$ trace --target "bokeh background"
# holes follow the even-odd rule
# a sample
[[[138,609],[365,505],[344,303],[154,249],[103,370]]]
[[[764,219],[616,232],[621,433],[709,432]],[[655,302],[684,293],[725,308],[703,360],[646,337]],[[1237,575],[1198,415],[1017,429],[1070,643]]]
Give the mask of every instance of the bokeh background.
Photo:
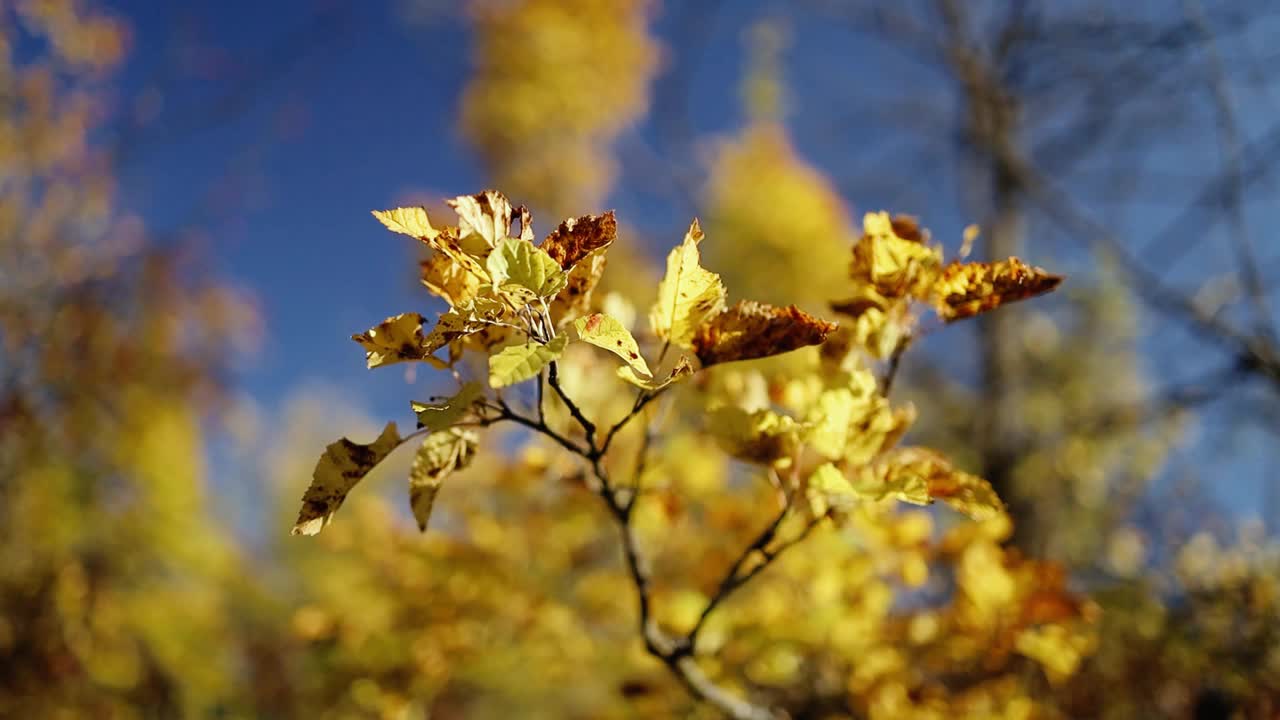
[[[848,253],[867,210],[912,213],[953,253],[967,224],[979,224],[978,259],[1016,255],[1069,276],[1061,292],[924,336],[907,355],[896,391],[920,408],[915,436],[991,480],[1011,507],[1012,535],[975,530],[933,511],[909,514],[884,537],[842,541],[786,566],[740,610],[755,655],[725,655],[725,673],[803,716],[1280,718],[1280,251],[1276,172],[1280,149],[1280,18],[1268,2],[769,2],[546,0],[165,3],[146,0],[3,0],[0,14],[0,715],[7,717],[703,717],[640,648],[608,528],[580,492],[544,490],[562,468],[539,447],[493,453],[441,496],[442,529],[420,537],[399,494],[406,457],[377,474],[318,543],[286,536],[319,450],[341,434],[368,441],[385,418],[412,421],[406,401],[441,387],[429,371],[367,370],[350,336],[397,312],[438,310],[418,282],[419,249],[384,231],[368,211],[496,188],[532,208],[539,232],[568,216],[616,209],[623,228],[607,282],[642,307],[652,295],[659,259],[697,215],[707,231],[707,261],[736,295],[824,310],[845,288]],[[1045,582],[1013,571],[1018,556],[1050,561],[1062,586],[1100,612],[1088,649],[1051,646],[1062,672],[1010,660],[998,602],[969,625],[922,610],[932,601]],[[690,446],[666,470],[694,485],[725,473],[704,447]],[[814,580],[833,590],[819,611],[783,591]],[[738,527],[747,507],[691,522],[692,532]],[[692,589],[665,596],[676,617]],[[831,648],[833,627],[858,640]]]

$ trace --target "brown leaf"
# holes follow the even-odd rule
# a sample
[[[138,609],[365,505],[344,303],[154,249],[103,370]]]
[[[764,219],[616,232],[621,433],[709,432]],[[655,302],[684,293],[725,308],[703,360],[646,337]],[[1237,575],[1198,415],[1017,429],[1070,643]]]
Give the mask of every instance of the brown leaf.
[[[587,313],[591,308],[592,295],[603,274],[608,259],[603,249],[597,249],[583,258],[568,272],[566,286],[553,300],[550,311],[556,325],[560,326]]]
[[[594,251],[609,245],[616,239],[617,224],[614,213],[610,211],[598,216],[585,216],[567,219],[545,239],[540,247],[559,263],[563,269],[568,270]]]
[[[933,303],[940,317],[949,322],[993,310],[1004,304],[1037,296],[1054,290],[1063,280],[1062,276],[1051,274],[1041,268],[1028,266],[1015,256],[1007,260],[991,263],[952,263],[943,269],[934,284]]]
[[[716,316],[699,328],[693,340],[694,351],[704,367],[719,363],[767,357],[791,351],[806,346],[820,344],[837,326],[809,315],[795,306],[777,307],[751,301],[740,301],[735,305]]]

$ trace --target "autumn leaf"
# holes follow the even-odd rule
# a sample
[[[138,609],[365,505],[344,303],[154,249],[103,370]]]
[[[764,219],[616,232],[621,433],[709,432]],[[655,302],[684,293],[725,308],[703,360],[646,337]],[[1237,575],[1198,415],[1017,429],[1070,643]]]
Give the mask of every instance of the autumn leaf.
[[[352,339],[361,344],[366,350],[367,367],[371,369],[384,365],[413,360],[423,360],[430,354],[426,349],[426,340],[422,333],[423,317],[417,313],[405,313],[390,318],[361,334],[352,335]]]
[[[704,237],[698,223],[695,219],[681,244],[668,255],[665,275],[659,286],[658,299],[650,313],[650,322],[654,335],[682,347],[691,348],[693,338],[699,327],[722,311],[724,307],[726,291],[718,275],[701,267],[698,245]]]
[[[433,252],[431,257],[420,264],[421,272],[421,282],[435,295],[445,300],[453,308],[474,299],[480,291],[482,282],[480,277],[469,271],[462,265],[443,253]]]
[[[524,381],[537,376],[543,368],[560,357],[568,343],[568,335],[560,335],[545,344],[533,341],[520,345],[508,347],[489,358],[489,373],[490,385],[495,388],[502,387]]]
[[[854,296],[845,300],[831,303],[832,310],[852,318],[854,322],[845,325],[851,330],[853,342],[874,357],[882,359],[891,356],[912,321],[907,303],[900,300],[891,301],[885,298],[869,285],[861,285]]]
[[[1037,296],[1054,290],[1062,281],[1062,276],[1051,274],[1041,268],[1028,266],[1015,256],[1006,260],[993,263],[953,263],[945,267],[935,281],[932,290],[933,304],[939,316],[948,322],[969,317],[998,308],[1004,304]]]
[[[616,239],[617,225],[614,213],[610,211],[600,215],[592,215],[568,219],[561,223],[541,244],[541,249],[558,262],[563,269],[568,271],[589,255],[610,245]]]
[[[986,480],[957,470],[941,455],[923,448],[901,448],[872,466],[865,467],[854,483],[855,490],[861,495],[870,499],[882,499],[890,497],[909,503],[926,505],[938,500],[975,520],[984,520],[1004,513],[1004,505]]]
[[[806,416],[806,429],[804,438],[808,446],[823,457],[830,459],[838,459],[843,456],[848,441],[856,410],[860,416],[869,404],[869,398],[856,396],[851,388],[836,388],[821,392]]]
[[[430,334],[423,340],[422,347],[427,357],[454,341],[493,326],[493,323],[502,322],[507,310],[503,303],[493,298],[479,297],[441,314]]]
[[[698,328],[692,342],[695,353],[704,367],[720,363],[761,358],[788,352],[806,346],[820,344],[837,326],[814,317],[793,306],[781,308],[750,301],[740,301],[731,308],[715,316]]]
[[[941,263],[941,251],[927,244],[927,235],[920,230],[913,219],[902,216],[891,218],[886,212],[867,213],[864,219],[864,234],[854,246],[850,275],[855,280],[870,286],[884,298],[893,299],[908,297],[923,298],[928,292]]]
[[[468,382],[454,395],[439,403],[429,403],[411,402],[411,407],[417,416],[419,428],[425,428],[432,432],[445,430],[461,420],[483,396],[483,388],[478,382]]]
[[[536,298],[548,298],[556,295],[566,286],[566,275],[559,265],[551,256],[528,241],[512,238],[501,240],[487,258],[486,267],[494,285],[508,291],[513,285],[527,290]]]
[[[426,210],[421,207],[403,207],[389,210],[375,210],[371,213],[385,226],[394,232],[423,240],[434,239],[441,232],[431,225]]]
[[[801,428],[793,418],[765,409],[747,411],[735,406],[725,406],[711,412],[707,419],[709,431],[727,453],[738,459],[759,464],[784,466],[788,464],[800,444]]]
[[[355,443],[344,437],[328,446],[318,461],[313,474],[313,478],[302,499],[302,506],[292,531],[294,535],[316,535],[329,523],[349,492],[379,463],[401,444],[402,440],[394,422],[389,422],[375,441],[369,444]]]
[[[459,196],[447,202],[457,213],[459,218],[458,235],[465,243],[471,235],[477,236],[490,248],[494,248],[508,236],[512,214],[512,208],[508,200],[501,192],[487,190],[474,195]]]
[[[634,367],[630,365],[619,367],[616,372],[619,378],[633,385],[649,391],[656,391],[693,375],[695,370],[687,356],[681,355],[668,372],[660,380],[655,376],[637,373]]]
[[[426,530],[435,501],[443,482],[450,474],[467,466],[475,456],[477,441],[475,433],[455,429],[450,431],[436,432],[427,435],[416,454],[409,472],[409,498],[411,508],[421,532]]]
[[[606,248],[601,248],[592,252],[577,262],[567,274],[566,285],[553,300],[550,310],[553,319],[558,326],[576,318],[589,311],[593,293],[601,278],[607,262]]]
[[[628,329],[618,320],[602,313],[595,313],[574,321],[574,328],[578,338],[586,342],[614,353],[628,364],[638,377],[651,377],[652,373],[644,359],[640,354],[638,344]]]
[[[465,248],[455,232],[455,228],[435,228],[430,223],[425,209],[417,207],[378,211],[371,212],[383,225],[394,232],[417,238],[439,255],[454,263],[456,267],[450,272],[471,274],[482,280],[487,280],[487,273],[476,257],[478,251],[480,258],[487,254],[489,247],[482,239],[479,247]],[[445,260],[433,260],[438,264],[435,272],[443,272]]]
[[[811,514],[815,517],[825,516],[829,511],[846,509],[858,501],[858,495],[844,474],[833,464],[828,462],[821,465],[812,472],[806,481],[805,494]]]

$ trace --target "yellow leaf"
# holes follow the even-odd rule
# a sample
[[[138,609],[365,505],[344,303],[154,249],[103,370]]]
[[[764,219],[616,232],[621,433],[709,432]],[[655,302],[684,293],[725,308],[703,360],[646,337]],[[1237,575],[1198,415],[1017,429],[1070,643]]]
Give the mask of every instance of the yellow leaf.
[[[1014,647],[1021,654],[1035,660],[1044,668],[1046,675],[1053,684],[1059,684],[1072,676],[1086,657],[1094,652],[1097,642],[1096,635],[1088,629],[1082,631],[1073,629],[1061,624],[1053,624],[1023,629],[1016,638]]]
[[[761,358],[788,352],[806,346],[820,344],[837,326],[814,317],[793,306],[782,308],[751,301],[740,301],[731,308],[715,316],[698,328],[692,340],[694,351],[704,367],[720,363]]]
[[[806,497],[813,517],[825,516],[830,510],[841,510],[846,509],[857,501],[858,495],[844,474],[833,463],[825,463],[813,471],[807,480]]]
[[[385,226],[394,232],[425,240],[433,239],[441,233],[431,225],[426,210],[421,207],[404,207],[390,210],[375,210],[371,213]]]
[[[527,241],[513,238],[501,240],[487,258],[486,267],[494,285],[507,290],[513,285],[530,291],[535,298],[552,298],[565,287],[567,279],[559,264],[548,254]]]
[[[659,286],[657,301],[650,313],[650,323],[655,336],[686,348],[691,348],[694,335],[699,327],[724,309],[726,291],[718,275],[701,267],[698,244],[704,238],[698,222],[694,220],[682,243],[668,255],[665,275]]]
[[[924,299],[941,264],[941,250],[926,245],[927,235],[920,230],[913,219],[903,216],[891,218],[886,212],[867,213],[864,219],[864,234],[854,246],[851,273],[853,279],[870,286],[885,298],[894,299],[909,297]]]
[[[735,406],[727,406],[716,409],[709,414],[708,425],[711,433],[727,453],[740,460],[767,465],[786,466],[799,447],[801,428],[791,417],[765,409],[749,412]]]
[[[426,530],[435,500],[444,479],[454,472],[467,466],[475,455],[476,447],[476,437],[472,432],[456,430],[432,433],[427,436],[418,450],[410,469],[409,480],[409,493],[410,505],[420,530]]]
[[[450,306],[455,307],[474,299],[478,295],[483,280],[464,266],[443,253],[433,252],[430,258],[421,263],[421,281],[432,293],[448,302]]]
[[[495,248],[504,239],[508,237],[513,209],[506,197],[501,193],[489,189],[478,194],[456,197],[448,203],[459,215],[459,237],[465,244],[473,235],[479,238],[490,248]]]
[[[425,359],[429,352],[425,348],[426,344],[422,331],[423,317],[417,313],[405,313],[390,318],[361,334],[352,335],[352,339],[361,344],[366,350],[367,365],[370,369],[389,364],[405,361]]]
[[[318,461],[313,473],[313,478],[302,499],[302,506],[292,531],[294,535],[314,535],[320,532],[330,521],[353,487],[402,442],[395,423],[390,421],[372,444],[355,443],[344,437],[328,446]]]
[[[933,284],[932,293],[933,303],[938,315],[948,322],[994,310],[1004,304],[1037,296],[1054,290],[1062,281],[1062,276],[1051,274],[1041,268],[1028,266],[1015,256],[1006,260],[993,263],[953,263],[945,267]]]
[[[640,354],[638,344],[632,335],[622,323],[611,316],[600,313],[595,313],[575,321],[574,326],[578,338],[586,342],[609,351],[623,359],[639,377],[653,376],[646,363]]]
[[[839,459],[844,455],[854,417],[855,409],[859,410],[860,417],[869,406],[869,397],[856,397],[850,388],[836,388],[821,392],[806,417],[806,430],[804,438],[809,447],[824,457],[830,459]]]
[[[687,357],[682,355],[662,380],[658,380],[654,376],[638,374],[631,365],[618,367],[616,373],[618,377],[631,384],[647,390],[654,391],[661,389],[671,384],[692,376],[694,371],[691,363]]]
[[[502,322],[507,310],[504,304],[493,298],[480,297],[458,306],[447,312],[440,315],[436,325],[422,343],[423,350],[428,357],[436,351],[454,341],[491,327],[493,323]]]
[[[559,335],[548,343],[544,344],[534,341],[521,345],[508,347],[489,358],[489,380],[492,387],[498,388],[524,381],[537,376],[543,368],[560,357],[568,343],[568,335]]]
[[[896,451],[873,466],[866,466],[854,483],[855,491],[869,499],[882,499],[892,497],[905,502],[924,505],[939,500],[975,520],[984,520],[1004,514],[1004,506],[988,482],[974,475],[955,470],[944,457],[923,448],[904,448]]]
[[[541,249],[558,262],[563,269],[568,271],[592,253],[608,247],[616,239],[617,225],[613,211],[597,216],[586,216],[567,219],[542,242]]]
[[[413,401],[410,406],[418,417],[418,428],[425,428],[433,432],[445,430],[461,420],[483,396],[483,387],[478,383],[470,382],[463,385],[459,392],[440,403],[429,404]]]

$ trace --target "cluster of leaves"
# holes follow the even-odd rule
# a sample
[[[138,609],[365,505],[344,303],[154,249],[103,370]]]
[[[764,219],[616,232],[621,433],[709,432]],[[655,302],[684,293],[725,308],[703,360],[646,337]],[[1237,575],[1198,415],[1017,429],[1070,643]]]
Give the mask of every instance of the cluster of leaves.
[[[867,214],[864,219],[864,233],[855,247],[851,275],[854,282],[854,295],[832,304],[832,309],[853,319],[853,339],[874,357],[886,358],[905,347],[915,322],[913,307],[916,303],[924,303],[932,307],[942,320],[949,322],[966,318],[998,308],[1001,304],[1028,298],[1051,291],[1059,285],[1061,277],[1027,265],[1015,258],[989,263],[969,263],[954,261],[944,265],[941,247],[930,244],[928,234],[909,216],[893,216],[883,212]],[[966,245],[971,244],[978,231],[972,226],[967,232]]]
[[[409,503],[421,529],[425,529],[443,480],[475,458],[479,429],[504,421],[525,427],[584,464],[594,487],[624,531],[624,549],[641,605],[641,628],[647,648],[699,696],[735,716],[752,717],[754,711],[684,660],[700,649],[699,639],[719,605],[826,521],[840,528],[883,526],[895,501],[924,505],[939,500],[976,520],[1007,525],[1002,504],[985,480],[959,470],[937,451],[898,445],[916,416],[910,407],[892,408],[874,374],[862,364],[868,334],[844,331],[799,309],[743,300],[729,307],[721,277],[701,265],[702,232],[696,220],[669,256],[644,333],[634,334],[634,311],[600,312],[591,301],[617,230],[613,214],[569,219],[536,245],[529,212],[493,190],[452,200],[458,225],[435,227],[420,207],[374,212],[388,229],[419,239],[434,253],[424,265],[423,284],[450,305],[429,330],[423,315],[407,312],[352,337],[364,347],[369,367],[419,360],[452,372],[461,387],[447,399],[412,403],[420,427],[404,437],[391,422],[374,442],[360,445],[345,438],[330,445],[317,464],[293,533],[317,534],[371,469],[409,439],[424,436],[410,469]],[[663,616],[661,579],[650,579],[637,533],[639,500],[648,489],[641,469],[625,486],[614,480],[616,439],[635,417],[674,385],[698,375],[695,434],[715,442],[728,456],[755,468],[780,500],[777,516],[736,560],[690,620],[649,624]],[[867,327],[870,309],[901,324],[907,302],[927,299],[945,319],[958,319],[1051,289],[1059,279],[1016,261],[944,265],[913,222],[873,213],[867,217],[867,233],[853,246],[853,286],[868,305],[855,315]],[[1090,647],[1088,636],[1061,623],[1090,620],[1081,603],[1070,599],[1061,580],[1048,581],[1039,566],[1003,556],[992,542],[969,562],[981,564],[972,578],[976,609],[953,620],[971,623],[973,611],[992,620],[992,609],[1030,602],[1018,623],[1003,622],[1009,648],[1041,662],[1053,678],[1069,676]],[[612,374],[636,388],[630,407],[607,431],[592,412],[602,400],[581,383],[579,345],[605,349],[619,362]],[[737,369],[737,363],[765,358],[811,347],[807,371],[769,380]],[[504,388],[537,379],[533,414],[521,414],[502,394]],[[463,377],[468,358],[483,358],[489,389]],[[706,392],[706,387],[734,381],[772,388],[767,392]],[[653,437],[646,418],[637,450],[642,468]],[[558,402],[547,403],[544,387],[551,387]],[[888,330],[887,318],[874,331]]]

